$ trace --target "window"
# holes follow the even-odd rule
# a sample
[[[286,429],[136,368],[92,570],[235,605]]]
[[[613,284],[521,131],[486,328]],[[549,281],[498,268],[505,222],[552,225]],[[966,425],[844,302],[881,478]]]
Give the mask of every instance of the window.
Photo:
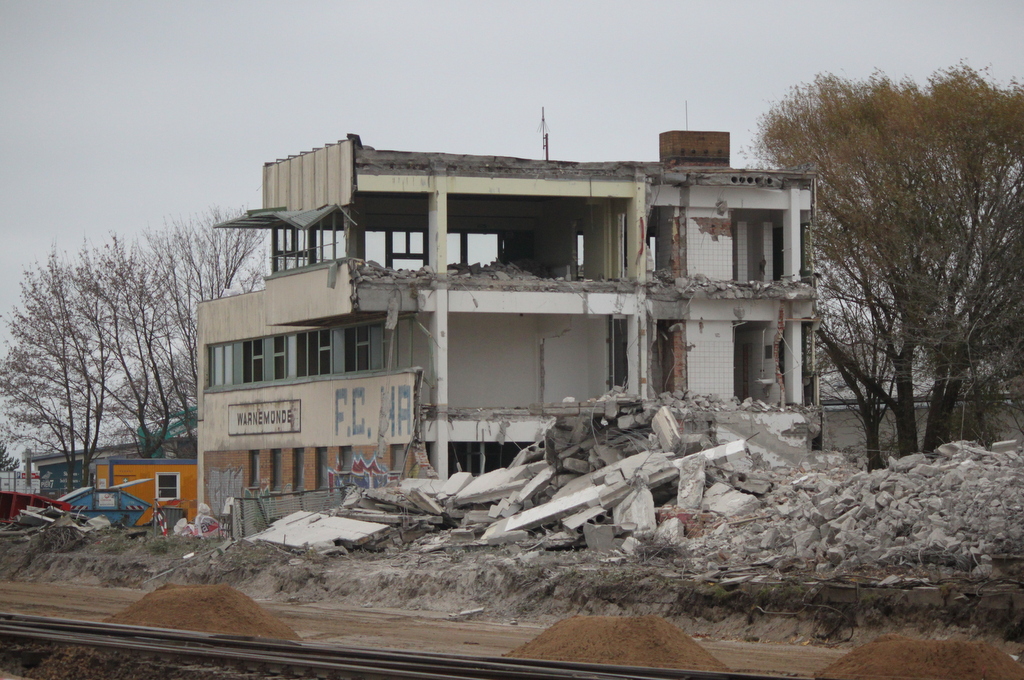
[[[384,369],[384,363],[386,334],[382,322],[364,325],[341,327],[311,331],[290,335],[282,335],[208,347],[208,385],[212,387],[348,373]],[[409,347],[399,347],[398,365],[412,365],[412,333],[407,330],[402,333],[407,336],[403,341]],[[413,328],[406,318],[406,327]]]
[[[247,383],[263,381],[264,377],[263,364],[264,340],[260,339],[252,340],[241,343],[242,351],[242,382]]]
[[[328,485],[328,455],[326,447],[316,447],[316,489],[325,489]]]
[[[234,383],[234,364],[233,360],[234,350],[234,345],[222,345],[210,348],[208,372],[209,372],[209,381],[211,386],[228,385]]]
[[[304,448],[298,448],[293,450],[293,464],[292,477],[293,475],[292,485],[293,491],[299,491],[304,489]]]
[[[156,497],[157,500],[175,500],[180,498],[180,473],[156,473],[156,488],[157,492]]]
[[[271,488],[276,491],[280,491],[282,484],[282,449],[271,449],[271,456],[272,467],[271,472]]]
[[[306,332],[296,335],[297,353],[297,376],[301,377],[331,374],[331,332],[327,330]]]
[[[340,372],[351,372],[371,370],[380,370],[383,365],[383,326],[379,324],[368,326],[361,326],[345,328],[343,337],[344,351],[344,361],[343,368]]]
[[[249,487],[260,487],[260,471],[259,467],[260,461],[260,454],[259,450],[249,450]]]

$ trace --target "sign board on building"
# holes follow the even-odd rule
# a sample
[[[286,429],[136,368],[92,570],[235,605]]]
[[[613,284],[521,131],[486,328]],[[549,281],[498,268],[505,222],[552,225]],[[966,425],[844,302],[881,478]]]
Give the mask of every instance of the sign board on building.
[[[228,406],[228,434],[232,436],[258,434],[300,432],[301,428],[301,399],[243,404],[233,404]]]
[[[113,509],[117,508],[117,498],[115,493],[99,493],[96,495],[97,503],[97,507],[103,509]]]

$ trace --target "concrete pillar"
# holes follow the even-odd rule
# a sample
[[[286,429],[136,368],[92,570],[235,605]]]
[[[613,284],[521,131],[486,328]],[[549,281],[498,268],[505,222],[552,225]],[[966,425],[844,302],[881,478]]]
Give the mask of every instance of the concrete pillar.
[[[800,221],[801,193],[799,188],[788,189],[789,206],[783,213],[783,265],[782,278],[786,280],[799,280],[800,274]]]
[[[435,190],[428,195],[428,263],[438,275],[435,292],[435,310],[430,319],[429,329],[434,342],[433,363],[433,372],[436,382],[434,396],[436,407],[436,422],[435,459],[432,463],[441,480],[448,478],[449,426],[448,419],[449,384],[448,361],[448,286],[446,274],[447,270],[447,177],[437,175],[434,179]]]
[[[774,280],[774,228],[772,222],[764,222],[762,225],[762,255],[764,262],[764,275],[759,280],[767,282]]]
[[[802,357],[802,326],[800,321],[786,321],[784,333],[785,371],[784,378],[786,403],[797,404],[803,404]]]
[[[447,176],[436,176],[433,178],[434,184],[434,190],[428,194],[428,265],[442,278],[446,276],[447,262]]]
[[[641,379],[645,374],[642,368],[639,348],[642,340],[640,333],[641,325],[640,318],[642,314],[638,313],[627,316],[627,344],[626,351],[628,372],[626,388],[629,393],[641,395]]]
[[[655,334],[649,331],[649,317],[646,298],[646,287],[640,284],[637,288],[637,310],[635,316],[637,324],[637,353],[639,385],[637,394],[644,398],[653,398],[656,394],[651,385],[651,375],[650,344]]]

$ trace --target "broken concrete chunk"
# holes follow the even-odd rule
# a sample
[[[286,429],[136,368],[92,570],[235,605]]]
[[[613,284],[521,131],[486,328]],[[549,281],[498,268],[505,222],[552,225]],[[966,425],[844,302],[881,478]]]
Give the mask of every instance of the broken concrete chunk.
[[[567,530],[576,532],[575,531],[581,530],[582,526],[588,522],[600,523],[601,518],[606,517],[606,510],[599,505],[594,507],[590,507],[561,519],[562,526]]]
[[[745,442],[742,440],[737,440],[706,450],[700,453],[710,462],[716,465],[721,465],[727,463],[735,463],[747,456]]]
[[[743,473],[738,473],[730,475],[729,482],[733,487],[744,492],[760,496],[767,494],[772,488],[772,482],[761,477]]]
[[[529,533],[524,530],[515,530],[517,531],[502,532],[489,536],[484,539],[488,545],[501,545],[529,539]]]
[[[723,483],[717,482],[705,492],[702,504],[702,509],[728,517],[739,516],[749,514],[755,511],[760,507],[761,503],[755,496],[735,490]]]
[[[610,553],[616,549],[615,542],[615,527],[610,525],[597,525],[590,523],[583,524],[584,537],[586,541],[588,549],[598,552],[605,553]]]
[[[653,534],[657,527],[653,498],[649,489],[645,485],[633,490],[621,503],[614,508],[613,515],[614,523],[619,524],[632,523],[636,525],[635,535],[642,537]]]
[[[532,499],[549,484],[554,476],[555,472],[552,467],[546,467],[538,473],[512,498],[512,502],[521,504]]]
[[[591,472],[591,467],[588,462],[574,458],[568,458],[561,461],[561,465],[566,471],[584,474]]]
[[[674,451],[679,443],[680,439],[680,433],[677,421],[668,407],[662,406],[655,414],[651,422],[651,426],[657,436],[663,451]]]
[[[657,528],[654,534],[655,541],[676,544],[680,544],[684,543],[686,538],[685,531],[685,524],[677,517],[671,517],[660,524]]]
[[[606,465],[611,465],[620,461],[624,457],[621,451],[614,447],[600,444],[593,447],[592,452]]]
[[[675,505],[686,510],[699,511],[704,494],[706,478],[705,470],[707,459],[703,456],[696,454],[673,462],[679,470],[678,493]]]
[[[600,487],[599,504],[606,509],[611,509],[618,505],[632,490],[632,486],[627,481],[623,481],[610,485],[605,485]]]
[[[428,496],[418,488],[414,488],[406,491],[406,497],[414,504],[425,513],[433,515],[440,515],[444,514],[444,509],[433,499]],[[432,480],[424,480],[427,481],[434,481]]]
[[[447,497],[456,495],[467,485],[473,481],[474,477],[470,472],[457,472],[452,474],[444,484],[440,492],[440,495]]]
[[[512,468],[502,468],[486,473],[475,478],[455,495],[454,500],[456,505],[466,505],[476,503],[487,503],[497,501],[519,491],[527,484],[530,478],[546,467],[545,462],[539,462]]]

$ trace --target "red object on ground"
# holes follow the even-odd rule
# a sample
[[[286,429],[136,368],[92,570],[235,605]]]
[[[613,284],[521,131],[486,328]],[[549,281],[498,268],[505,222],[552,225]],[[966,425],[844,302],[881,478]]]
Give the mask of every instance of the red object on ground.
[[[13,522],[24,509],[29,507],[40,508],[55,507],[64,511],[70,511],[71,507],[68,503],[48,498],[40,495],[6,491],[0,491],[0,522]]]

